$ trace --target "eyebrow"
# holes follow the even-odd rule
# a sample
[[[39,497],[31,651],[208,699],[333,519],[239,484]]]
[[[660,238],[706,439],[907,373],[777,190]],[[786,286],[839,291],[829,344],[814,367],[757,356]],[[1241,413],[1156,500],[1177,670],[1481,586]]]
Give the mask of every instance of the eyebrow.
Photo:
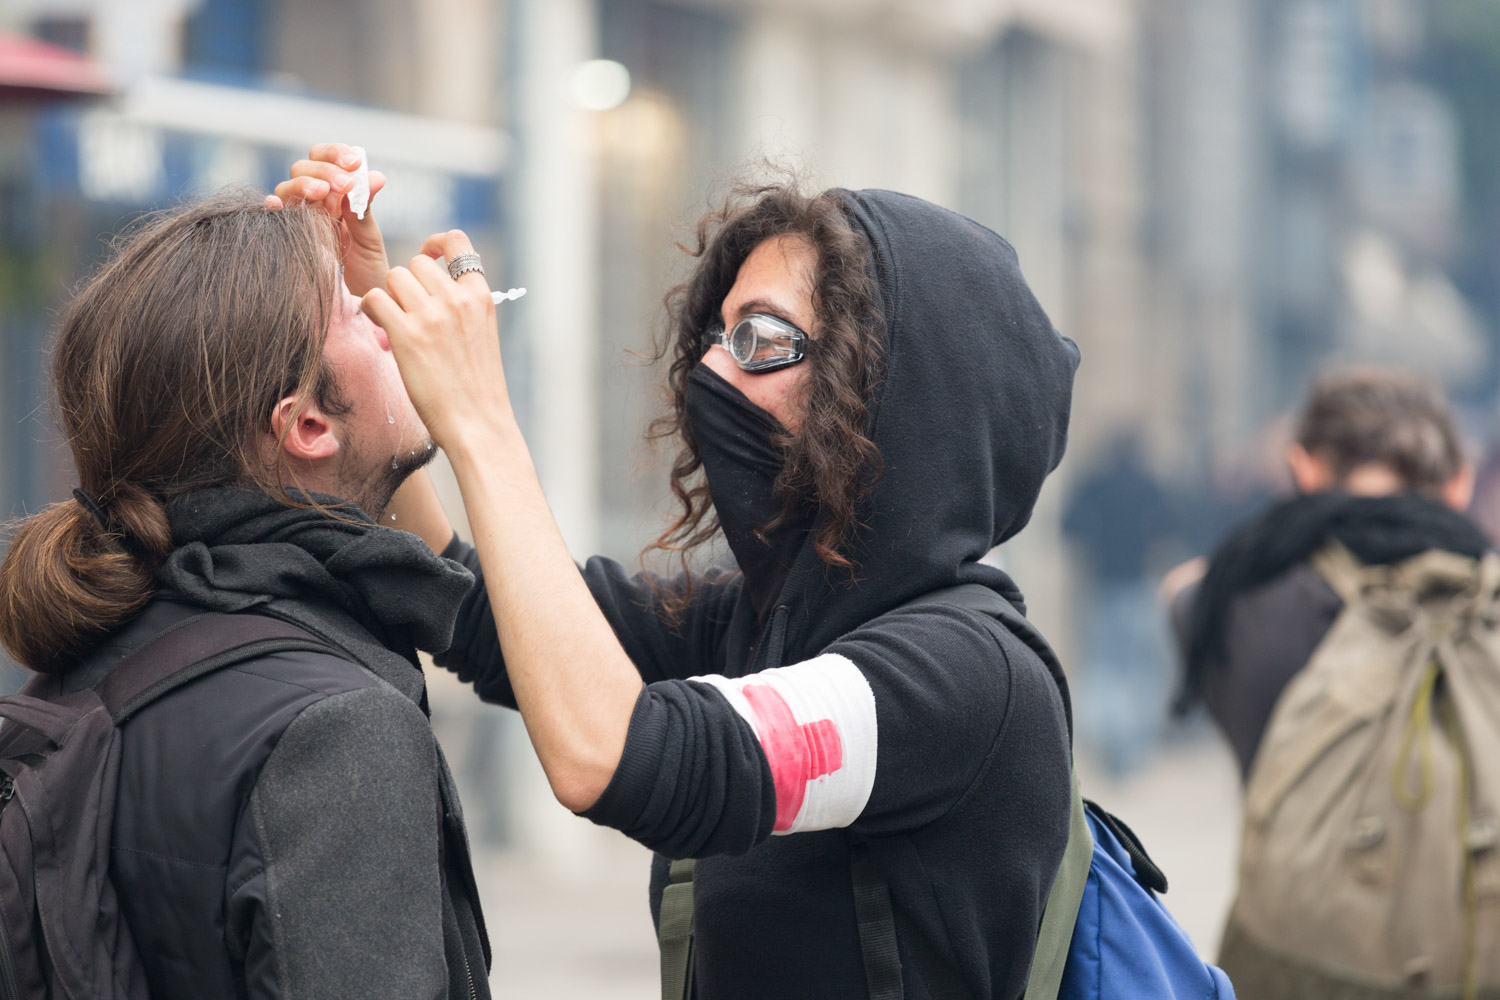
[[[742,318],[749,313],[763,312],[770,313],[790,323],[792,311],[787,309],[784,305],[763,297],[756,297],[741,304],[736,314],[737,318]],[[724,315],[721,303],[720,321],[728,326],[728,318]]]

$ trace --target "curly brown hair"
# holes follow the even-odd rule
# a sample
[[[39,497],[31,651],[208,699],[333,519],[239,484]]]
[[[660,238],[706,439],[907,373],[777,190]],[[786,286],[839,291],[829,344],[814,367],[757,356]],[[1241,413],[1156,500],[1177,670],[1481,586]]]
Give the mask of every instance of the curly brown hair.
[[[679,441],[669,484],[680,511],[647,551],[660,550],[679,556],[685,568],[688,555],[718,534],[719,527],[686,411],[687,380],[704,355],[704,331],[716,319],[745,259],[763,242],[784,237],[803,241],[816,255],[812,301],[816,323],[808,333],[818,344],[793,403],[803,409],[801,428],[774,441],[786,457],[774,489],[785,505],[776,520],[759,528],[764,533],[809,510],[816,515],[813,543],[824,565],[846,571],[852,581],[857,566],[846,550],[858,523],[857,502],[880,473],[880,455],[866,433],[868,402],[883,370],[883,330],[869,242],[852,226],[842,207],[843,193],[835,189],[807,196],[794,181],[737,185],[724,201],[697,221],[695,243],[678,247],[698,260],[690,276],[664,297],[668,320],[655,357],[670,359],[667,382],[670,409],[651,426],[650,438]]]

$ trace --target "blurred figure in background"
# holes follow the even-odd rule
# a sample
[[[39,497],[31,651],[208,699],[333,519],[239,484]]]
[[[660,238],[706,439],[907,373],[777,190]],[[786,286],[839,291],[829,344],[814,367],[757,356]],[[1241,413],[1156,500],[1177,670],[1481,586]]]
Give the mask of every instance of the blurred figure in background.
[[[1067,504],[1062,525],[1088,575],[1082,619],[1085,623],[1085,679],[1079,690],[1080,732],[1090,739],[1112,773],[1122,776],[1142,764],[1158,740],[1167,717],[1171,683],[1170,662],[1149,574],[1152,550],[1175,533],[1171,505],[1144,462],[1137,433],[1120,434],[1100,462],[1080,479]]]
[[[1310,1000],[1331,996],[1370,1000],[1458,989],[1469,999],[1500,982],[1500,957],[1479,945],[1500,933],[1500,911],[1478,889],[1494,876],[1494,796],[1500,788],[1500,716],[1495,711],[1500,659],[1500,562],[1480,529],[1465,516],[1474,485],[1448,404],[1437,386],[1411,373],[1357,368],[1325,375],[1315,383],[1286,456],[1299,493],[1235,532],[1219,547],[1202,579],[1176,594],[1172,611],[1188,665],[1178,707],[1203,699],[1238,756],[1246,788],[1237,893],[1219,959],[1244,996]]]
[[[1343,608],[1343,602],[1307,561],[1329,539],[1338,539],[1366,565],[1388,565],[1433,548],[1475,557],[1487,548],[1483,534],[1460,513],[1468,507],[1473,487],[1473,468],[1466,463],[1453,415],[1440,389],[1420,376],[1393,370],[1362,368],[1329,373],[1316,381],[1297,423],[1286,457],[1298,493],[1232,533],[1208,563],[1173,571],[1163,589],[1186,667],[1177,707],[1182,711],[1201,700],[1233,748],[1245,777],[1280,692],[1307,661]]]

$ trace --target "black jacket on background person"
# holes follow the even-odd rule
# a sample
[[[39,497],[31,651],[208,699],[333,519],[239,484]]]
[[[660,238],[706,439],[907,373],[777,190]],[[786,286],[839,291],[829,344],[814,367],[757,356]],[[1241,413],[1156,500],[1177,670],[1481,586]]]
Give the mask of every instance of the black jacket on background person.
[[[908,196],[873,191],[845,194],[846,213],[871,245],[886,331],[886,365],[866,430],[883,457],[883,473],[862,504],[854,583],[820,563],[809,536],[814,514],[759,541],[753,532],[780,509],[769,492],[776,461],[763,447],[776,423],[703,365],[693,375],[687,403],[696,441],[720,443],[704,460],[713,500],[740,572],[697,580],[680,626],[663,621],[650,583],[608,559],[592,558],[583,571],[592,592],[645,681],[614,778],[587,815],[658,851],[651,884],[651,911],[658,914],[668,858],[699,858],[694,875],[694,973],[700,1000],[853,998],[867,995],[851,889],[850,848],[867,845],[891,889],[898,917],[924,940],[899,939],[906,998],[921,1000],[933,992],[913,947],[943,962],[976,997],[1017,998],[1025,988],[1043,906],[1068,835],[1070,755],[1062,694],[1037,656],[990,615],[936,603],[894,610],[912,598],[960,583],[986,584],[1023,608],[1017,586],[979,558],[1025,526],[1044,479],[1064,453],[1076,347],[1056,333],[1023,280],[1014,251],[1002,238],[969,220]],[[514,705],[483,586],[466,600],[451,650],[439,657],[488,700]],[[473,548],[454,540],[447,553],[478,572]]]
[[[98,682],[127,655],[170,626],[205,611],[261,613],[292,622],[348,654],[288,652],[246,661],[200,677],[146,707],[124,724],[110,873],[144,966],[153,1000],[485,998],[489,956],[456,791],[426,716],[425,687],[415,648],[444,648],[470,574],[436,557],[413,535],[380,528],[349,507],[340,508],[340,522],[317,510],[292,509],[259,491],[225,489],[189,494],[170,511],[177,549],[160,571],[161,596],[74,670],[32,681],[70,690]]]
[[[1307,560],[1329,540],[1338,540],[1366,565],[1389,565],[1434,548],[1478,559],[1491,545],[1470,519],[1439,503],[1413,494],[1370,498],[1327,492],[1299,496],[1278,504],[1230,535],[1215,552],[1202,583],[1184,589],[1175,599],[1170,613],[1185,665],[1181,708],[1201,699],[1233,749],[1245,779],[1281,692],[1307,663],[1343,608],[1343,602]]]

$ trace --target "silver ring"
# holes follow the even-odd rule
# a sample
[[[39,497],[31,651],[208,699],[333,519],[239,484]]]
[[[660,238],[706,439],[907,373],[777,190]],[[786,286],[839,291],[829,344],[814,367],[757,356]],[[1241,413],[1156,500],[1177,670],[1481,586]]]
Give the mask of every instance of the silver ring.
[[[452,279],[457,280],[462,274],[472,271],[477,271],[482,277],[485,273],[481,264],[479,254],[471,252],[457,255],[448,261],[448,271]]]

